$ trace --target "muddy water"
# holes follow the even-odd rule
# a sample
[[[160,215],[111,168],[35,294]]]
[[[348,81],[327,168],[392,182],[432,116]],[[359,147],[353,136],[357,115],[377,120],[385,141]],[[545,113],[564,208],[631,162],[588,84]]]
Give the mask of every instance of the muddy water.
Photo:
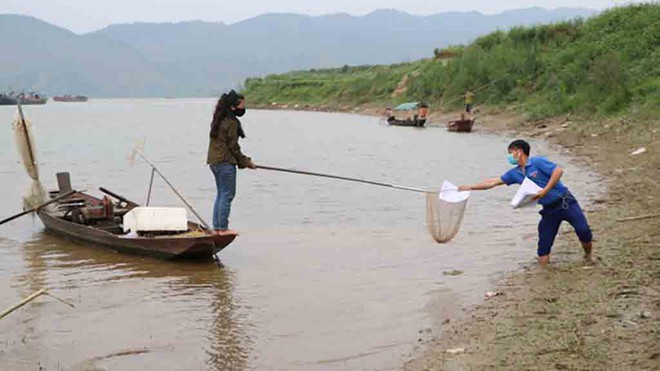
[[[231,223],[242,234],[221,256],[227,268],[219,270],[211,263],[164,262],[76,244],[45,233],[39,220],[26,217],[0,227],[0,307],[7,307],[42,287],[76,304],[73,309],[44,296],[0,321],[0,364],[9,369],[145,369],[397,369],[436,322],[480,301],[494,277],[535,259],[535,225],[538,218],[534,208],[512,211],[507,204],[516,189],[506,187],[472,196],[461,231],[450,244],[436,245],[425,230],[425,201],[422,195],[390,189],[280,173],[241,170]],[[71,171],[74,187],[93,191],[102,186],[143,204],[150,173],[142,162],[130,166],[127,159],[135,139],[147,138],[146,152],[204,215],[210,218],[214,189],[211,173],[205,165],[208,121],[213,107],[213,100],[100,100],[82,104],[50,104],[25,109],[34,125],[42,177],[47,188],[55,187],[55,171]],[[355,115],[252,110],[243,118],[248,138],[242,142],[245,151],[261,164],[327,172],[414,186],[437,187],[445,178],[458,184],[502,174],[507,168],[505,147],[511,138],[474,133],[467,135],[448,133],[442,128],[413,129],[383,126],[377,119]],[[0,107],[0,185],[0,217],[20,211],[20,198],[30,185],[16,154],[9,125],[15,112],[11,107]],[[583,200],[598,190],[588,184],[593,176],[542,143],[533,143],[533,152],[548,155],[566,167],[565,183]],[[157,181],[152,202],[159,205],[179,205],[162,181]],[[465,273],[449,277],[442,272],[457,269]]]

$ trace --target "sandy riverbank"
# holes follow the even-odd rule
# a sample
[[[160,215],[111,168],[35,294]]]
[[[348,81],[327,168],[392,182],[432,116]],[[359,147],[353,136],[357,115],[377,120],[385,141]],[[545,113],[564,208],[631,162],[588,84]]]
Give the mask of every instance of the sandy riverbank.
[[[447,318],[441,328],[433,329],[434,338],[426,342],[423,352],[412,356],[404,368],[413,370],[526,369],[656,369],[660,363],[660,286],[660,219],[657,215],[660,195],[660,122],[638,122],[633,119],[609,119],[605,121],[571,120],[565,117],[531,122],[513,111],[485,110],[478,113],[474,130],[495,133],[509,133],[523,138],[540,137],[564,148],[582,162],[602,175],[606,182],[607,192],[586,211],[595,236],[595,265],[583,265],[580,246],[571,230],[565,226],[553,248],[553,268],[544,271],[534,267],[507,275],[497,286],[500,294],[458,318]],[[378,116],[382,115],[382,106],[335,106],[321,107],[276,105],[262,108],[350,112]],[[448,120],[458,116],[457,112],[434,112],[429,119],[431,125],[444,125]]]
[[[527,122],[515,114],[485,111],[480,129],[494,132],[509,132],[521,137],[542,137],[568,150],[579,160],[602,175],[607,183],[607,193],[586,212],[594,232],[596,264],[590,267],[581,262],[581,250],[570,228],[563,229],[553,250],[554,260],[553,268],[547,271],[534,268],[507,276],[497,289],[502,294],[487,301],[457,321],[449,321],[438,331],[439,337],[428,344],[426,352],[406,365],[407,369],[619,369],[656,369],[660,363],[660,350],[658,318],[660,314],[660,216],[625,220],[657,214],[660,201],[660,125],[657,121],[643,123],[628,119],[613,119],[603,122],[571,121],[566,118]]]

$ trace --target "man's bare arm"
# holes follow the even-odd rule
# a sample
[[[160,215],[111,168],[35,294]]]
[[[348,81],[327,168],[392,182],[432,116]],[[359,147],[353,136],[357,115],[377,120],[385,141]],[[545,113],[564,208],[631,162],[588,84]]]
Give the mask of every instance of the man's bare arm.
[[[505,183],[500,179],[502,178],[491,178],[484,181],[474,185],[462,186],[459,187],[459,190],[463,191],[472,190],[487,190],[497,186],[503,185]]]
[[[553,171],[549,180],[547,184],[544,189],[543,189],[536,195],[531,199],[536,200],[542,198],[558,183],[560,179],[563,174],[563,169],[559,168],[561,167],[556,167]]]

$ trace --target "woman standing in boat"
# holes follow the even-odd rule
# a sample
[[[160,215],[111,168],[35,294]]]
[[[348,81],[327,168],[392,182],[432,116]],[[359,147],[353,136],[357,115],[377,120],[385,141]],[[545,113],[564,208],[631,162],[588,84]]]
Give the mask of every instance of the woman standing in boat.
[[[229,229],[229,216],[232,202],[236,192],[236,168],[246,168],[255,169],[256,167],[250,158],[244,155],[241,151],[239,143],[239,137],[246,138],[241,123],[238,118],[245,114],[245,97],[232,90],[230,92],[221,96],[216,105],[210,130],[210,138],[207,161],[214,176],[217,190],[213,211],[213,223],[214,233],[221,235],[236,235],[235,231]]]

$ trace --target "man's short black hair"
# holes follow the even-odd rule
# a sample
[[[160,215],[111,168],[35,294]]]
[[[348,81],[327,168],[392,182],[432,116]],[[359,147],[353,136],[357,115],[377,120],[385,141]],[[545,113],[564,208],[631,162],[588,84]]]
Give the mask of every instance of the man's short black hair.
[[[522,150],[525,155],[529,157],[530,151],[530,147],[529,143],[523,140],[517,139],[519,140],[515,140],[509,144],[508,149],[509,150],[514,149],[518,149]]]

